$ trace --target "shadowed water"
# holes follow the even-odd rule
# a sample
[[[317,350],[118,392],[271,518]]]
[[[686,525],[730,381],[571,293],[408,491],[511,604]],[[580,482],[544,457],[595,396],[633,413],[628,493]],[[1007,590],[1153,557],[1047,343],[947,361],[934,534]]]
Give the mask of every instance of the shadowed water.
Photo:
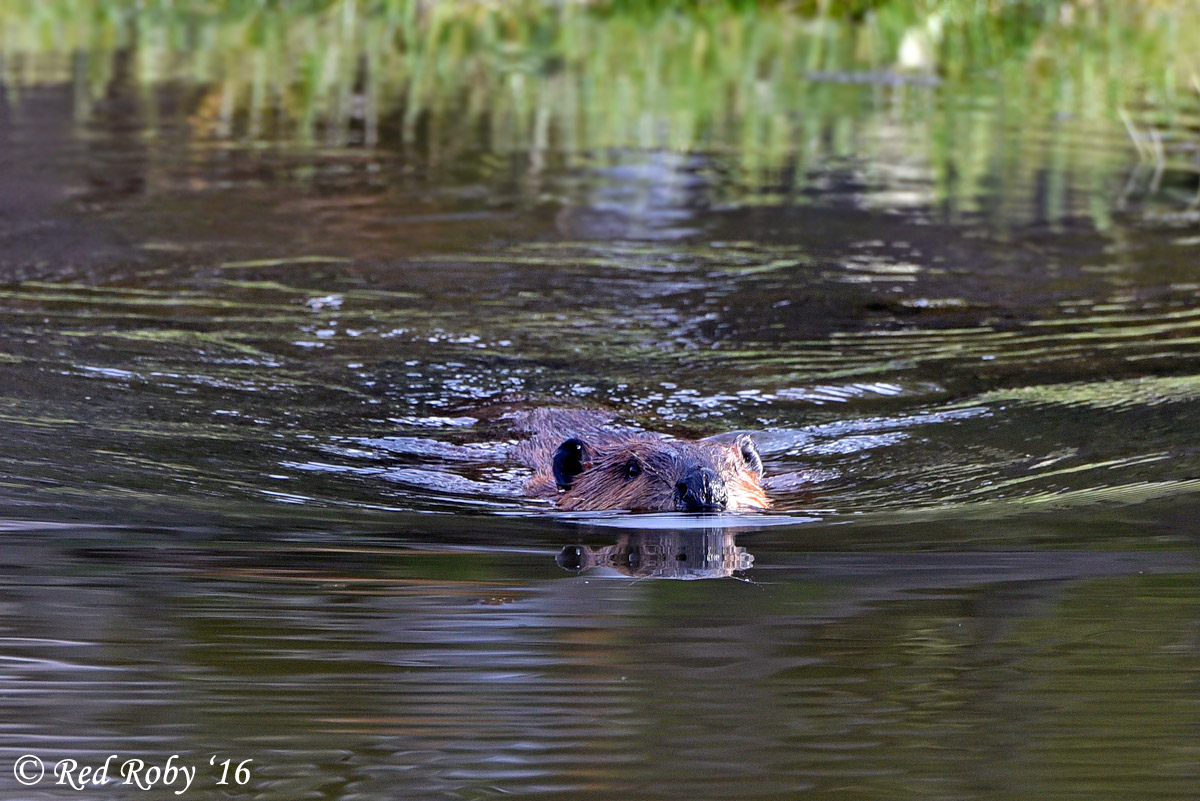
[[[97,91],[80,61],[31,59],[0,91],[0,733],[0,785],[7,797],[80,798],[64,786],[19,787],[11,765],[22,754],[100,764],[108,754],[201,766],[190,797],[221,797],[209,758],[252,759],[255,798],[783,798],[1193,798],[1200,790],[1200,550],[1200,293],[1195,101],[1159,133],[1170,159],[1153,164],[1116,118],[1026,117],[1001,86],[960,95],[921,75],[891,80],[854,72],[810,75],[811,116],[782,115],[810,134],[762,148],[713,134],[693,147],[580,147],[556,127],[533,143],[434,117],[386,121],[327,145],[229,111],[230,130],[213,134],[202,79],[139,81],[133,52],[115,52]],[[727,518],[561,514],[521,493],[529,472],[512,461],[508,411],[558,405],[606,407],[634,425],[680,437],[749,432],[765,460],[771,513]],[[961,147],[931,147],[924,112],[963,132]],[[999,132],[977,153],[966,132]]]

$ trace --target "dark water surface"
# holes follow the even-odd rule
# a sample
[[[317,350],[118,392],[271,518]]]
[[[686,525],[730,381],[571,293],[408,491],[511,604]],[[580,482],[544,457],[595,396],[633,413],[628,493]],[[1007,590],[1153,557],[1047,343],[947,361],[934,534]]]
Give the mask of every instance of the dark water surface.
[[[8,92],[0,113],[0,792],[7,798],[78,798],[86,792],[15,784],[12,764],[22,754],[99,765],[109,753],[161,764],[173,753],[200,771],[186,797],[223,797],[209,757],[255,760],[243,798],[309,798],[1197,798],[1200,794],[1200,228],[1193,174],[1169,170],[1149,181],[1122,129],[1063,119],[1056,130],[1029,129],[994,96],[956,102],[964,125],[1012,132],[1008,148],[971,192],[943,185],[895,95],[938,107],[937,87],[837,86],[846,106],[879,114],[818,120],[817,151],[775,153],[752,170],[725,151],[503,149],[481,137],[447,163],[432,144],[320,147],[283,138],[220,140],[195,134],[195,95],[186,86],[114,87],[85,117],[67,77]],[[549,405],[602,405],[639,425],[680,436],[752,431],[766,460],[775,511],[751,520],[555,517],[519,492],[526,473],[507,460],[506,410]],[[95,796],[152,797],[124,785]],[[159,117],[147,119],[144,92],[153,90]]]

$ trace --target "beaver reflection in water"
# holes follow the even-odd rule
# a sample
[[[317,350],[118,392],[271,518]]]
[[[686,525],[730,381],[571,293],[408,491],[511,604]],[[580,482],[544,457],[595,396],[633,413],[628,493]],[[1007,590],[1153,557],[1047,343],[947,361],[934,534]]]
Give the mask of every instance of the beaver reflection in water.
[[[594,548],[583,545],[566,545],[555,559],[559,566],[576,573],[599,568],[607,568],[632,578],[649,578],[687,580],[692,579],[726,578],[753,567],[754,557],[742,546],[736,545],[734,532],[726,527],[686,530],[636,531],[619,536],[614,544]]]
[[[760,510],[771,506],[761,485],[763,465],[754,443],[743,435],[730,442],[714,440],[677,440],[639,431],[611,426],[613,418],[601,412],[557,410],[539,410],[518,415],[517,426],[531,436],[516,448],[517,459],[536,472],[527,485],[528,495],[556,499],[559,508],[571,511],[624,510],[642,512],[710,512]]]

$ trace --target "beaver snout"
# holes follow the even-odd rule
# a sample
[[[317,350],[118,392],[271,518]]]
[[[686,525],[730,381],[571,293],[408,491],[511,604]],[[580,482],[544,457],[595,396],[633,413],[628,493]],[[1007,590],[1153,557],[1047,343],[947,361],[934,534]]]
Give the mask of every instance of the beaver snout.
[[[677,511],[698,512],[724,511],[728,504],[728,493],[724,481],[714,470],[704,467],[696,467],[687,472],[675,486],[675,502]]]

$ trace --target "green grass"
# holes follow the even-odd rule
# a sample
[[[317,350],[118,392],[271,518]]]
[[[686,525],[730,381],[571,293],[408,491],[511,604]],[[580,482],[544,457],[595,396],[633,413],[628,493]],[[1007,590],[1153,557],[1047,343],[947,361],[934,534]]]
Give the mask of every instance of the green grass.
[[[584,2],[377,0],[144,0],[140,3],[93,0],[0,0],[0,78],[13,89],[72,79],[83,118],[110,87],[123,49],[133,54],[132,72],[150,121],[159,119],[153,86],[174,81],[196,90],[188,121],[199,138],[295,142],[336,147],[393,142],[422,148],[433,162],[482,148],[500,152],[600,153],[613,148],[700,150],[727,156],[729,167],[751,186],[785,159],[864,157],[871,162],[926,161],[938,174],[939,193],[971,196],[988,176],[1020,182],[1031,168],[1061,174],[1088,166],[1078,161],[1141,158],[1154,170],[1196,170],[1192,147],[1200,118],[1200,0],[874,0],[771,2],[681,0]],[[1077,140],[1092,137],[1111,143],[1092,152]]]

